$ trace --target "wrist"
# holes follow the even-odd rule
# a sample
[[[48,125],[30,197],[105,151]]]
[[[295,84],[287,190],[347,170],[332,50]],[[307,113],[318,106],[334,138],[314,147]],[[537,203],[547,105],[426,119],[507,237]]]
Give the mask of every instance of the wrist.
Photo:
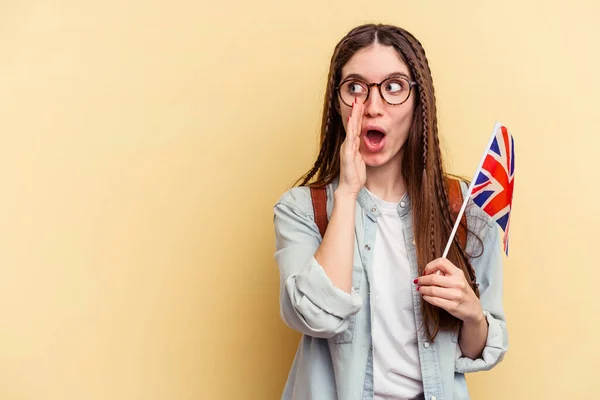
[[[464,324],[469,325],[475,326],[479,326],[485,323],[486,323],[487,319],[486,319],[485,315],[481,309],[480,308],[478,312],[466,317],[463,321]]]
[[[340,187],[338,187],[334,192],[334,197],[336,201],[350,201],[354,202],[357,200],[359,191],[355,191],[347,189]]]

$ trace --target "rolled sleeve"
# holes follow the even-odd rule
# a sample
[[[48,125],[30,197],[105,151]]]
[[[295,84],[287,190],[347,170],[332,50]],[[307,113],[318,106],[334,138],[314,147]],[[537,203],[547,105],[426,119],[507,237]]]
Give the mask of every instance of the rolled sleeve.
[[[482,352],[482,356],[474,360],[460,355],[456,361],[455,366],[456,372],[465,373],[488,370],[501,362],[507,350],[507,342],[506,331],[504,322],[493,317],[488,311],[483,311],[488,323],[488,334],[485,346]]]
[[[357,294],[350,294],[336,287],[313,256],[320,245],[321,239],[318,229],[311,215],[307,215],[298,204],[301,188],[294,188],[293,192],[278,202],[274,209],[274,223],[276,239],[276,248],[275,257],[280,273],[280,309],[282,318],[289,327],[307,335],[323,338],[330,338],[348,328],[349,324],[348,317],[358,312],[362,305],[362,298]]]
[[[502,271],[502,253],[500,243],[499,229],[496,223],[486,215],[477,215],[475,219],[477,224],[475,231],[485,233],[482,239],[483,249],[481,256],[472,259],[471,262],[475,271],[479,285],[481,305],[488,324],[488,333],[485,346],[480,357],[474,360],[463,356],[459,350],[455,365],[455,372],[464,373],[488,370],[492,368],[503,360],[505,354],[508,350],[508,335],[506,327],[506,321],[502,301],[503,280]],[[471,241],[471,250],[477,252],[476,245],[477,239]],[[473,212],[479,212],[478,208]]]

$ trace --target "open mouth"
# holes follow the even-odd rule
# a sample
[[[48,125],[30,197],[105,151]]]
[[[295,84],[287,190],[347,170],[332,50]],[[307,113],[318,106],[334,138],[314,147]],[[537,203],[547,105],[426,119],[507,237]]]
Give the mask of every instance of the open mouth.
[[[381,128],[375,125],[365,127],[362,134],[364,143],[367,150],[371,152],[377,152],[383,149],[385,142],[386,135],[385,131]]]
[[[385,135],[382,131],[371,129],[366,132],[366,137],[368,141],[374,145],[378,144],[382,141],[385,136]]]

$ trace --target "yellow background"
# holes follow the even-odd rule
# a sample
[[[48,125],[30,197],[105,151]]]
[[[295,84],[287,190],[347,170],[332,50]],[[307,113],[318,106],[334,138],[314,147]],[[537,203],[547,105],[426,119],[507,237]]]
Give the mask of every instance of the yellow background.
[[[0,396],[2,400],[277,399],[282,389],[300,336],[283,325],[278,314],[278,272],[273,259],[272,205],[314,159],[328,62],[335,43],[354,25],[377,20],[400,25],[413,32],[425,45],[434,74],[442,139],[451,171],[471,176],[496,119],[507,125],[516,137],[517,168],[510,258],[505,263],[505,301],[511,345],[506,360],[492,372],[469,376],[471,394],[475,400],[597,398],[600,351],[598,236],[598,105],[600,101],[600,4],[596,1],[342,1],[102,1],[0,1]]]

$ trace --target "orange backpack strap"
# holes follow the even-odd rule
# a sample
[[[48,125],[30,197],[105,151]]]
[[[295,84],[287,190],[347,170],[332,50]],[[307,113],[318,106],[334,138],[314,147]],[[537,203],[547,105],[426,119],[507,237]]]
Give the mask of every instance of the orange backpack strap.
[[[324,237],[327,227],[328,223],[327,208],[326,210],[327,202],[327,197],[326,188],[316,188],[312,187],[310,188],[315,220],[322,238]]]
[[[451,215],[456,218],[462,206],[463,200],[462,188],[458,179],[447,178],[448,186],[448,194],[449,198]],[[466,215],[467,214],[463,213],[460,224],[457,231],[457,235],[460,243],[463,249],[467,248],[466,247],[467,241],[467,220]]]
[[[326,211],[327,201],[327,197],[326,188],[318,188],[312,187],[310,188],[315,220],[322,238],[324,237],[328,222],[327,209]],[[451,214],[456,218],[462,206],[463,198],[462,191],[459,180],[450,178],[448,178],[449,199],[450,201]],[[467,223],[466,214],[463,213],[460,225],[457,231],[458,238],[463,249],[466,248],[467,238]]]

